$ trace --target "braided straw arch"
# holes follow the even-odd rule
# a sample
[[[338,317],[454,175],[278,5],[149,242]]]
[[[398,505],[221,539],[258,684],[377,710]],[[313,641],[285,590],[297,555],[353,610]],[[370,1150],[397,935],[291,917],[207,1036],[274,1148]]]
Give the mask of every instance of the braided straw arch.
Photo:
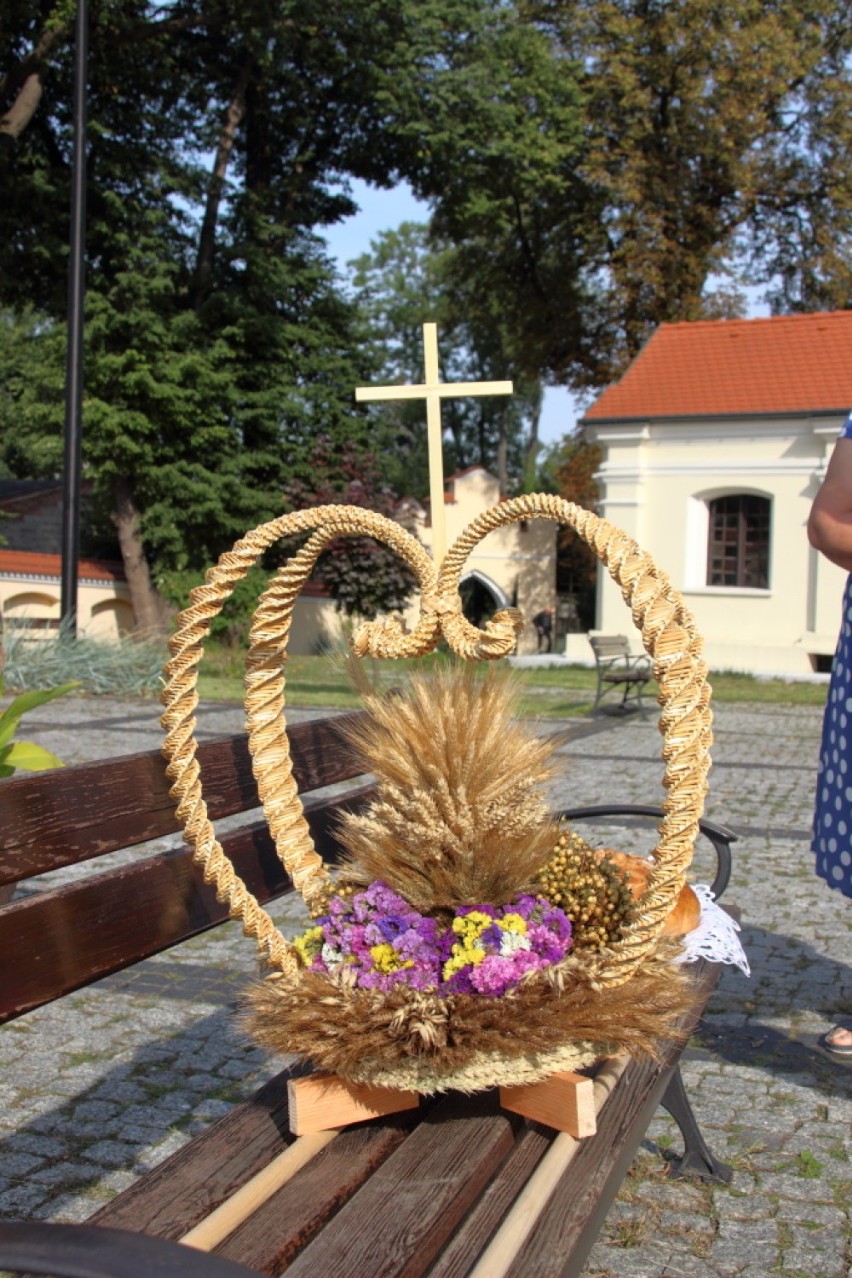
[[[711,737],[710,690],[692,615],[667,577],[630,537],[593,513],[552,495],[536,494],[513,499],[484,513],[465,530],[450,550],[438,574],[421,544],[391,520],[354,506],[327,506],[283,516],[250,532],[208,572],[205,585],[195,589],[171,642],[162,721],[167,734],[164,746],[178,816],[206,880],[258,944],[263,962],[290,980],[298,979],[295,952],[235,873],[216,838],[204,803],[194,735],[198,667],[211,623],[235,586],[267,547],[280,538],[309,531],[307,543],[281,568],[261,598],[253,621],[246,675],[246,706],[250,748],[260,795],[279,858],[310,908],[324,901],[330,878],[313,844],[293,777],[284,719],[285,658],[295,601],[324,546],[340,535],[371,535],[394,549],[414,571],[422,589],[421,615],[414,632],[406,633],[396,618],[367,623],[357,630],[351,642],[356,654],[380,657],[422,656],[434,649],[442,633],[455,653],[464,659],[496,659],[512,651],[524,620],[516,608],[498,612],[482,631],[463,618],[459,593],[460,574],[471,551],[490,531],[521,520],[547,519],[576,529],[618,583],[653,663],[660,690],[666,796],[654,869],[633,923],[596,964],[595,978],[602,987],[623,984],[649,953],[684,882],[698,828],[706,787]]]
[[[707,787],[712,737],[708,671],[701,657],[703,643],[689,609],[667,576],[639,546],[622,531],[590,511],[552,495],[534,494],[512,499],[486,511],[466,528],[447,554],[438,577],[438,592],[443,596],[457,595],[462,569],[472,550],[489,532],[514,522],[532,519],[547,519],[575,529],[618,583],[653,664],[661,708],[659,727],[664,737],[663,749],[665,798],[659,840],[652,854],[656,863],[632,923],[594,965],[600,985],[616,986],[627,980],[651,950],[683,886],[692,855]],[[458,614],[444,632],[454,650],[462,656],[488,655],[478,649],[476,629]]]
[[[283,718],[284,684],[283,662],[295,601],[324,545],[339,535],[368,535],[382,541],[396,551],[414,571],[427,598],[435,592],[435,569],[423,546],[396,522],[359,507],[334,505],[286,514],[249,532],[206,573],[205,584],[194,589],[170,642],[171,657],[165,668],[164,709],[161,720],[166,735],[163,747],[177,816],[206,882],[215,885],[217,897],[257,943],[263,964],[293,980],[298,970],[295,952],[236,874],[218,841],[204,801],[195,735],[198,668],[211,623],[240,581],[268,547],[280,539],[310,531],[309,540],[281,569],[261,600],[253,622],[246,678],[246,711],[253,768],[278,855],[309,904],[321,896],[329,875],[315,850],[296,789]],[[414,634],[404,635],[397,623],[393,655],[420,655],[434,648],[439,632],[439,614],[425,612]]]

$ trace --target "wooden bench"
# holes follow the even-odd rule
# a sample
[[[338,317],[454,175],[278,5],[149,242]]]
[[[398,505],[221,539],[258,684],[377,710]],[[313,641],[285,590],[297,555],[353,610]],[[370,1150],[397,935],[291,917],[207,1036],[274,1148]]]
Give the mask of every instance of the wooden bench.
[[[625,635],[589,635],[589,641],[594,653],[597,673],[597,688],[593,710],[597,709],[604,697],[612,691],[622,690],[621,710],[625,712],[630,704],[635,704],[644,713],[642,697],[645,686],[652,678],[651,659],[645,654],[632,655]]]
[[[731,1173],[714,1159],[701,1138],[680,1080],[678,1047],[667,1047],[659,1062],[607,1062],[596,1072],[597,1134],[580,1141],[500,1108],[496,1093],[442,1096],[412,1111],[361,1123],[335,1134],[265,1198],[264,1178],[303,1149],[289,1130],[288,1081],[304,1070],[284,1071],[79,1226],[0,1222],[0,1265],[31,1273],[102,1275],[107,1278],[155,1273],[220,1278],[241,1274],[321,1274],[325,1278],[403,1275],[578,1275],[658,1103],[673,1113],[684,1135],[685,1153],[670,1169],[726,1181]],[[0,908],[0,1021],[8,1021],[220,924],[226,915],[184,849],[147,856],[143,848],[131,861],[56,888],[13,899]],[[177,830],[161,755],[152,752],[6,781],[0,787],[0,885],[14,884],[59,867],[81,863]],[[341,807],[362,804],[371,792],[367,784],[334,798],[310,796],[317,788],[352,779],[357,770],[344,739],[345,716],[299,724],[288,729],[297,777],[318,848],[329,860],[335,857],[334,817]],[[212,818],[252,812],[258,802],[244,735],[202,744],[199,753]],[[293,890],[256,813],[222,842],[251,890],[264,902]],[[719,977],[716,967],[694,965],[694,1001],[683,1030],[691,1033]],[[730,868],[730,831],[702,823],[719,856],[716,892],[724,888]],[[575,819],[659,815],[653,807],[575,809]],[[176,1245],[191,1232],[196,1248]]]

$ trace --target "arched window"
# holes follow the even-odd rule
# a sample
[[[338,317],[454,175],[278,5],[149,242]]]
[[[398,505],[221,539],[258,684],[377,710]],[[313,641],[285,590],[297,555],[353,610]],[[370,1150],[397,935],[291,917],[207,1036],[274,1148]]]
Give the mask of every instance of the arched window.
[[[459,591],[464,617],[473,624],[480,627],[499,609],[509,607],[509,602],[504,591],[493,581],[483,573],[477,570],[472,570],[463,577],[460,583]]]
[[[747,494],[732,494],[716,498],[708,503],[707,585],[767,589],[769,584],[769,557],[771,504],[768,498]]]

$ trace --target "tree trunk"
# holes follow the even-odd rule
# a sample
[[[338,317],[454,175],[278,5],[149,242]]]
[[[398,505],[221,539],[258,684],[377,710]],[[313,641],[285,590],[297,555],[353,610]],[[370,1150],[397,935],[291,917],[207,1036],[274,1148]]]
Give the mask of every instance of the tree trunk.
[[[114,482],[115,510],[112,516],[116,529],[131,598],[137,635],[141,637],[151,637],[163,635],[168,630],[168,616],[165,604],[154,588],[144,550],[140,529],[139,512],[135,505],[129,479],[119,475]]]
[[[70,28],[65,24],[43,32],[35,49],[0,82],[0,96],[12,100],[9,108],[0,119],[0,135],[16,140],[32,120],[42,98],[44,81],[48,71],[48,60],[57,45],[65,39]]]
[[[497,475],[501,497],[509,495],[508,454],[508,413],[500,410],[499,419],[499,429],[497,449]]]
[[[541,445],[539,439],[540,420],[543,398],[543,393],[539,383],[538,392],[534,402],[531,407],[529,430],[524,452],[524,481],[525,491],[534,491],[537,486],[536,464]]]
[[[219,208],[225,187],[227,172],[236,137],[237,130],[245,112],[245,96],[253,59],[247,54],[240,69],[226,113],[217,148],[207,193],[204,216],[200,233],[193,292],[193,305],[197,308],[208,291],[212,275]]]

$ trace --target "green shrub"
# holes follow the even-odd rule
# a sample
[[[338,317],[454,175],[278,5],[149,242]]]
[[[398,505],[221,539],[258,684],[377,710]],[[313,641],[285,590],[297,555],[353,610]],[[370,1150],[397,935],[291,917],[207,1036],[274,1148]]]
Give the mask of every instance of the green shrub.
[[[212,621],[210,627],[211,636],[221,644],[236,647],[247,643],[251,620],[260,596],[268,585],[271,574],[260,567],[253,567],[235,586],[232,594],[225,602],[220,613]],[[192,570],[177,570],[160,573],[157,579],[157,589],[170,605],[180,611],[188,606],[191,589],[204,583],[204,573]]]
[[[76,637],[66,629],[61,629],[56,637],[46,637],[43,631],[23,625],[7,631],[4,636],[5,660],[5,680],[9,689],[24,690],[49,689],[73,681],[85,692],[104,695],[146,695],[161,688],[161,671],[167,656],[165,645],[158,641],[137,641],[127,638],[114,641],[101,640],[83,635]]]

